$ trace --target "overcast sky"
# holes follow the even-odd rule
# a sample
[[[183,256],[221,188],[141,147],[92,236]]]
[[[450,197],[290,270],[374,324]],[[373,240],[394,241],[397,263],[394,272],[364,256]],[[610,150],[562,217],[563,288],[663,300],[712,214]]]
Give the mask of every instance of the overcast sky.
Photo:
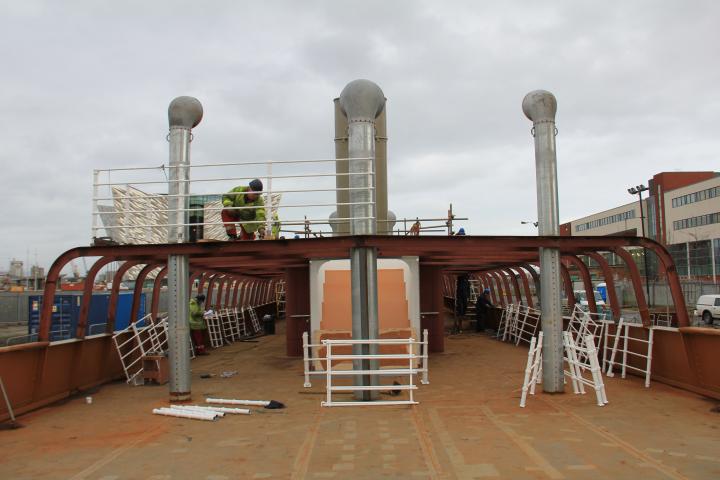
[[[334,154],[333,99],[353,79],[366,78],[378,83],[387,98],[388,132],[389,206],[399,217],[444,216],[451,201],[457,215],[471,218],[459,224],[473,235],[535,235],[535,229],[519,222],[537,219],[533,141],[520,105],[525,94],[536,89],[550,90],[557,98],[559,196],[561,222],[633,201],[626,189],[664,170],[719,170],[720,131],[720,1],[558,1],[554,2],[402,1],[70,1],[0,0],[0,158],[3,213],[0,270],[6,270],[11,258],[37,260],[46,267],[65,250],[91,243],[92,169],[161,165],[168,162],[167,106],[176,95],[191,95],[203,102],[205,117],[194,133],[192,163],[331,158]],[[289,208],[282,216],[296,218],[303,213]],[[221,192],[235,185],[221,182],[213,187]],[[244,176],[240,170],[222,176]]]

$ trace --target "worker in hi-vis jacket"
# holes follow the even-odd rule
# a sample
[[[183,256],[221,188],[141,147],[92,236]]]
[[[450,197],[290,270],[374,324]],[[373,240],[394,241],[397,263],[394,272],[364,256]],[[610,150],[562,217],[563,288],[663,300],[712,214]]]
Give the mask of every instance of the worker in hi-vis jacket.
[[[259,179],[254,179],[246,186],[239,186],[234,188],[222,197],[223,210],[221,212],[221,217],[230,240],[254,240],[256,231],[262,239],[265,232],[265,223],[266,218],[264,201],[262,197],[263,185]],[[236,223],[240,223],[240,236],[236,229]]]
[[[202,305],[205,299],[205,295],[200,294],[189,301],[189,327],[195,350],[196,355],[208,355],[205,344],[204,334],[207,327],[204,317],[204,313]]]

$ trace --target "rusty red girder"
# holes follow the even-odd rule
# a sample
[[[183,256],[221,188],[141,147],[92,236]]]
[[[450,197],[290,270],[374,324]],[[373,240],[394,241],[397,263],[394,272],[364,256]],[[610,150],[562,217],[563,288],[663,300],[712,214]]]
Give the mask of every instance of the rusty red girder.
[[[621,311],[616,292],[612,271],[606,259],[600,254],[596,252],[587,252],[587,255],[598,263],[602,271],[606,285],[607,295],[613,315],[613,319],[619,319],[621,315]]]
[[[579,272],[583,282],[588,302],[589,311],[594,314],[597,314],[597,307],[594,295],[594,290],[593,288],[589,270],[578,256],[568,254],[564,256]]]
[[[168,268],[166,264],[157,274],[154,283],[152,297],[151,308],[151,312],[150,312],[153,322],[157,320],[158,314],[158,310],[160,294],[162,286],[162,280],[166,277]],[[192,280],[191,280],[189,285],[192,285]]]
[[[160,263],[149,263],[139,273],[136,278],[133,294],[133,299],[131,309],[130,323],[136,323],[139,309],[144,280],[151,271],[162,266]]]
[[[519,283],[516,277],[516,273],[510,268],[506,268],[502,270],[502,271],[507,273],[512,283],[517,301],[518,303],[522,303],[522,299],[520,291]]]
[[[519,266],[515,268],[520,276],[525,294],[527,302],[528,308],[534,308],[534,304],[531,291],[529,285],[527,277],[528,273],[523,267]]]
[[[561,261],[560,263],[560,270],[561,276],[568,301],[568,308],[572,310],[576,302],[572,281],[567,268]]]
[[[75,334],[76,338],[81,339],[85,338],[87,320],[95,278],[101,269],[108,264],[117,260],[117,257],[102,257],[96,261],[87,272],[83,289],[83,294],[81,304],[80,314],[78,319],[78,323]]]
[[[631,278],[641,319],[644,326],[650,326],[651,324],[647,302],[639,270],[631,254],[622,248],[615,247],[611,250],[622,258],[626,265],[630,273]]]
[[[635,237],[524,237],[502,236],[485,237],[469,236],[422,236],[416,237],[384,236],[346,236],[340,237],[243,242],[209,242],[177,244],[78,247],[63,253],[53,264],[49,270],[45,286],[39,340],[46,341],[49,335],[51,310],[60,272],[69,261],[81,257],[110,257],[133,264],[165,264],[169,255],[188,255],[192,272],[213,271],[242,278],[269,279],[284,275],[290,268],[304,268],[312,258],[348,258],[350,249],[356,247],[376,247],[379,257],[419,256],[421,265],[429,266],[436,265],[452,271],[480,272],[500,269],[538,261],[538,248],[557,248],[562,255],[574,255],[632,247],[644,247],[656,253],[665,268],[680,326],[687,326],[687,312],[672,258],[664,247],[650,239]],[[507,281],[506,274],[495,277],[498,293]],[[115,315],[111,310],[108,325],[109,330]],[[243,297],[247,298],[251,289],[243,288]],[[538,287],[536,275],[529,271]],[[503,288],[509,293],[509,284]]]

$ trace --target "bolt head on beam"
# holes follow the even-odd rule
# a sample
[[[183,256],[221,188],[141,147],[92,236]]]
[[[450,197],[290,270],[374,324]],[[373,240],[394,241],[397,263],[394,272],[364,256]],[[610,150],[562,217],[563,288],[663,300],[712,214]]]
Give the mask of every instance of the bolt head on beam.
[[[535,123],[543,121],[549,121],[554,122],[557,109],[557,101],[553,94],[544,90],[536,90],[527,94],[522,101],[522,108],[525,115]]]
[[[181,96],[174,99],[169,106],[168,111],[169,127],[181,127],[191,129],[198,125],[202,119],[203,115],[203,107],[199,100],[193,97],[187,96]]]
[[[340,94],[340,106],[342,111],[347,117],[349,122],[373,121],[379,116],[383,109],[385,104],[385,96],[379,86],[370,80],[358,79],[347,84]]]

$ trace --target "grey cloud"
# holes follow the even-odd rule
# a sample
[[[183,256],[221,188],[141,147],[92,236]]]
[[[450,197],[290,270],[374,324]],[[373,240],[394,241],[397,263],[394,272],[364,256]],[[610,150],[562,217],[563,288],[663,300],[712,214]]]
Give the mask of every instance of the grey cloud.
[[[450,201],[458,213],[472,218],[464,225],[469,232],[487,234],[534,234],[519,222],[535,215],[534,163],[529,123],[519,108],[524,94],[538,88],[548,89],[558,97],[560,211],[563,221],[631,201],[625,187],[645,181],[655,172],[674,169],[717,170],[720,67],[720,40],[716,26],[720,4],[710,2],[646,1],[606,4],[590,1],[538,2],[412,1],[374,2],[275,1],[263,2],[128,2],[94,1],[63,3],[44,1],[5,2],[0,8],[0,42],[10,46],[3,53],[3,88],[0,92],[0,164],[3,168],[0,198],[13,208],[3,216],[5,237],[0,250],[0,270],[12,256],[23,259],[27,249],[36,250],[44,266],[67,248],[89,243],[92,169],[159,165],[167,162],[167,105],[177,95],[195,95],[205,106],[205,117],[197,129],[192,147],[193,163],[332,157],[333,153],[333,98],[354,78],[370,78],[382,87],[388,99],[390,207],[400,216],[443,216]],[[319,208],[307,213],[325,217],[332,210]]]

